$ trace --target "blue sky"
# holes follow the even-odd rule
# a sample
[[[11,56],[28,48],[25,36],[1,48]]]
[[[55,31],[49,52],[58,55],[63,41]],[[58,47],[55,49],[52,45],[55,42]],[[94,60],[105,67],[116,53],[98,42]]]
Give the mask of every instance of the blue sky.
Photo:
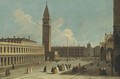
[[[86,43],[91,42],[93,46],[98,45],[101,40],[102,42],[106,31],[108,33],[112,32],[113,20],[113,5],[112,0],[49,0],[47,1],[49,10],[51,17],[52,37],[52,45],[62,45],[62,46],[67,44],[67,36],[68,38],[68,44],[71,45],[86,45]],[[33,41],[34,40],[41,44],[42,36],[42,23],[43,13],[45,8],[46,2],[46,0],[0,0],[0,38],[5,37],[14,37],[12,36],[20,37],[24,37],[28,38],[29,35]]]

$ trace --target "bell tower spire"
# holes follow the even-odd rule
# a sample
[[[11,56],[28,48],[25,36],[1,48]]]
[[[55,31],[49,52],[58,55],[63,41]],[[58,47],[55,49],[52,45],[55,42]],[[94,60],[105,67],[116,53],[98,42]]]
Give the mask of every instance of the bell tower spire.
[[[49,14],[48,5],[47,7],[47,2],[46,0],[46,5],[43,17],[47,19],[49,19],[50,15]]]
[[[42,44],[44,46],[45,52],[45,58],[46,62],[48,60],[50,60],[51,44],[51,29],[50,20],[50,16],[47,4],[47,3],[46,1],[46,5],[43,15],[43,26],[42,24],[43,28],[43,31]]]

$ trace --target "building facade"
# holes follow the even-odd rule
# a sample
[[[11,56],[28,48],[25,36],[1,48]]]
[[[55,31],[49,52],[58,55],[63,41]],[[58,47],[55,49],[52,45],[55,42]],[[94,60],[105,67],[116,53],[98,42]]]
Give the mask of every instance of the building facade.
[[[100,46],[95,46],[94,49],[94,57],[100,57]]]
[[[0,39],[0,68],[9,67],[13,65],[17,66],[19,65],[23,65],[37,63],[44,61],[44,47],[37,44],[36,42],[29,39],[23,38],[17,38],[13,37],[15,38],[4,38]]]
[[[100,60],[106,60],[106,52],[105,54],[106,51],[105,46],[105,42],[100,42]]]
[[[86,50],[87,52],[86,53],[87,57],[94,57],[94,49],[91,45],[91,43],[87,43],[87,47]]]
[[[47,4],[46,5],[45,10],[43,16],[43,31],[42,44],[44,46],[45,50],[45,59],[46,61],[51,59],[51,53],[50,55],[51,51],[51,29],[50,20],[50,16]]]
[[[114,49],[113,58],[115,65],[115,71],[119,73],[117,74],[120,75],[120,0],[116,0],[112,1],[114,2],[114,7],[113,12],[114,10],[114,20],[113,18],[114,22],[113,29],[114,30],[113,34],[114,40]]]
[[[85,52],[86,52],[86,48],[82,46],[53,46],[52,49],[52,51],[58,51],[58,53],[60,56],[61,57],[83,57]]]
[[[111,62],[111,55],[113,50],[114,44],[113,34],[109,33],[111,34],[105,34],[105,47],[106,51],[105,49],[106,56],[106,60],[107,62]]]

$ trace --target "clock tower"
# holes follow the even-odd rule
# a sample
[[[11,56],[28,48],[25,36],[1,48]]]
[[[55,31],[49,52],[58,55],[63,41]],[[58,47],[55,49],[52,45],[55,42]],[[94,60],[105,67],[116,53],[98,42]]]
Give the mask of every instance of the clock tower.
[[[43,17],[42,21],[43,19],[43,26],[42,24],[43,28],[43,31],[42,44],[44,46],[45,52],[45,58],[46,62],[48,60],[50,60],[51,44],[51,29],[50,20],[50,16],[47,4],[47,3],[46,1],[46,6],[44,12]]]

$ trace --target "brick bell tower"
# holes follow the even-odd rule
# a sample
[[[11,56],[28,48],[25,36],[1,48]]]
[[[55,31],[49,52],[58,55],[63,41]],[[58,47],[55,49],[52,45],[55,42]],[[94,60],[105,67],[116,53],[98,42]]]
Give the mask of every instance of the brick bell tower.
[[[113,33],[114,41],[114,45],[113,58],[115,66],[115,71],[119,73],[117,74],[120,75],[120,0],[114,0],[113,4],[114,2],[114,10],[113,8],[114,14],[114,18],[113,16],[114,20],[114,24],[113,28],[114,32]]]
[[[42,21],[43,19],[43,26],[42,24],[43,28],[43,31],[42,44],[44,46],[45,50],[45,61],[51,60],[50,59],[51,45],[51,29],[50,20],[50,16],[47,4],[47,3],[46,1],[46,6],[44,12],[43,17]]]

